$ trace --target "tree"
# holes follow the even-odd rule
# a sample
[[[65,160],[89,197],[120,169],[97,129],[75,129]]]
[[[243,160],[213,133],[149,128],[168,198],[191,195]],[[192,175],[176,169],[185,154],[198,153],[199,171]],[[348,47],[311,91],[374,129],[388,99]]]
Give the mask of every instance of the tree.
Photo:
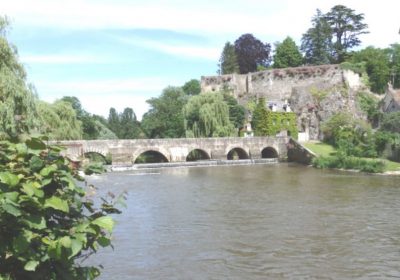
[[[391,78],[390,76],[390,81],[392,84],[394,88],[400,88],[400,44],[396,43],[397,44],[392,44],[388,50],[390,59],[390,68],[391,68],[390,72]]]
[[[162,91],[161,97],[148,99],[147,102],[151,107],[149,111],[143,115],[141,125],[147,137],[152,138],[179,138],[184,137],[185,133],[184,128],[184,119],[182,111],[183,106],[187,103],[187,97],[180,87],[168,87]],[[200,95],[195,95],[194,97]]]
[[[188,103],[184,106],[183,113],[185,120],[186,137],[192,138],[193,137],[220,137],[235,136],[235,129],[229,118],[229,107],[224,101],[222,93],[214,93],[207,93],[195,96],[189,99]]]
[[[141,133],[140,124],[137,120],[136,116],[132,108],[125,108],[123,112],[119,117],[120,121],[120,129],[118,137],[120,139],[134,139],[139,138]]]
[[[193,79],[185,83],[182,87],[183,92],[187,95],[190,96],[196,95],[200,94],[201,90],[201,86],[199,80],[195,79]]]
[[[291,37],[287,37],[282,43],[278,43],[276,44],[273,67],[275,68],[279,68],[296,67],[302,65],[303,61],[303,58],[301,53],[298,47],[294,41]]]
[[[33,86],[27,83],[26,78],[26,74],[23,66],[18,60],[17,51],[15,47],[8,42],[6,36],[8,25],[8,19],[0,16],[0,139],[11,137],[14,138],[24,132],[29,133],[36,125],[35,121],[37,117],[35,103],[36,98]]]
[[[369,83],[372,91],[376,93],[384,93],[388,83],[390,75],[390,63],[388,51],[383,49],[375,48],[371,46],[361,50],[353,53],[350,59],[352,63],[365,63],[365,70],[368,75],[369,79]]]
[[[224,100],[227,104],[229,109],[229,119],[230,121],[237,130],[238,134],[241,127],[242,128],[244,124],[245,118],[245,113],[246,111],[244,107],[238,103],[237,99],[235,98],[231,95],[227,93],[224,93]]]
[[[313,18],[312,21],[313,26],[302,36],[301,43],[301,49],[304,53],[304,59],[307,64],[316,65],[329,64],[331,59],[332,37],[332,33],[329,25],[322,13],[318,8],[316,14]]]
[[[82,124],[82,129],[83,133],[82,138],[86,140],[98,139],[99,134],[98,127],[94,118],[90,113],[84,110],[79,99],[77,97],[71,96],[65,96],[60,100],[70,103],[73,109],[75,110],[77,118]]]
[[[270,62],[270,56],[271,46],[267,43],[263,43],[251,34],[243,34],[236,40],[234,44],[240,71],[241,74],[245,74],[257,71],[258,66],[262,66],[267,67]]]
[[[370,33],[365,29],[369,28],[367,24],[363,23],[364,18],[364,14],[356,14],[354,10],[342,5],[335,5],[324,17],[326,21],[329,25],[334,39],[332,47],[333,47],[333,56],[334,62],[339,63],[343,62],[345,60],[349,50],[352,48],[361,44],[361,40],[359,39],[359,35]]]
[[[108,122],[108,126],[110,130],[118,136],[120,131],[120,119],[118,114],[115,108],[111,107],[109,111]]]
[[[223,49],[219,62],[219,67],[218,74],[222,75],[235,73],[239,73],[239,66],[237,56],[235,50],[235,46],[230,43],[231,42],[226,42],[226,43]]]
[[[74,140],[82,138],[82,133],[81,122],[76,118],[76,113],[69,103],[59,100],[52,104],[47,103],[43,101],[38,101],[37,103],[38,119],[39,127],[38,129],[39,133],[43,134],[54,140]]]

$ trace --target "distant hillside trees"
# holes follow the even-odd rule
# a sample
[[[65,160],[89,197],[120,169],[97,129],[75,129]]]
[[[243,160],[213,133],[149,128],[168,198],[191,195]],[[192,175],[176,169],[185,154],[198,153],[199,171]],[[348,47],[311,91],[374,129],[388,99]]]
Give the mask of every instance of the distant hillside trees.
[[[140,127],[140,123],[137,119],[135,114],[132,108],[126,107],[122,113],[118,113],[114,108],[110,108],[108,120],[108,128],[120,139],[133,139],[142,137],[142,132]]]
[[[275,47],[275,53],[273,59],[274,63],[273,64],[273,68],[279,68],[296,67],[302,65],[303,61],[303,57],[298,47],[295,42],[292,38],[288,36],[285,40],[280,43],[277,43]]]

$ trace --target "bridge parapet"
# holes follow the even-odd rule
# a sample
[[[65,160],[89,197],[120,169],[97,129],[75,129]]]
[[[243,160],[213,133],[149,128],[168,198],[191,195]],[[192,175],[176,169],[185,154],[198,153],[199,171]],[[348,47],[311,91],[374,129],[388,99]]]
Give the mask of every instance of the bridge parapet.
[[[83,157],[87,153],[98,153],[104,156],[111,155],[113,165],[130,165],[135,162],[139,155],[147,151],[152,151],[160,153],[170,162],[181,162],[186,161],[189,153],[194,150],[200,150],[207,154],[210,159],[217,160],[225,160],[229,158],[229,153],[233,150],[237,151],[239,155],[246,155],[246,158],[253,159],[258,159],[263,157],[263,151],[267,148],[275,152],[275,157],[282,158],[287,158],[287,144],[289,141],[289,137],[227,137],[223,138],[188,138],[166,139],[143,139],[121,140],[86,140],[64,141],[53,141],[52,143],[67,147],[63,154],[75,160]]]

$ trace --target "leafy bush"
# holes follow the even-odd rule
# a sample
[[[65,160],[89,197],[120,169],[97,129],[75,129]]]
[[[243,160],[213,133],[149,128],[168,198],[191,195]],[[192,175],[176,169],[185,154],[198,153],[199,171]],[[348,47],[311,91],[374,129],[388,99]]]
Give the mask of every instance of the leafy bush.
[[[378,160],[366,159],[357,157],[347,156],[339,153],[337,156],[321,157],[314,158],[312,163],[314,167],[323,169],[326,168],[352,169],[370,173],[381,173],[385,171],[385,164],[382,160]]]
[[[83,188],[77,186],[76,180],[82,181],[68,159],[60,155],[60,148],[52,146],[47,146],[41,139],[33,138],[20,143],[5,141],[0,141],[0,279],[95,279],[100,272],[98,267],[84,267],[78,261],[84,259],[95,252],[100,247],[110,246],[110,237],[115,222],[108,214],[120,212],[115,207],[114,196],[110,199],[104,199],[100,209],[95,208],[93,202]]]

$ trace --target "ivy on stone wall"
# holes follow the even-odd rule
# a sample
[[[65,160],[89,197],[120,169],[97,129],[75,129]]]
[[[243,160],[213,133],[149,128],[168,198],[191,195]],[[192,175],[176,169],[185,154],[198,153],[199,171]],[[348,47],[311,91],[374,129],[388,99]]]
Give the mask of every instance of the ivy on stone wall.
[[[291,112],[273,112],[265,107],[265,99],[261,98],[258,102],[257,106],[254,111],[252,125],[254,130],[255,136],[275,136],[280,132],[286,130],[290,136],[297,140],[298,135],[297,122],[297,117],[295,113]]]

